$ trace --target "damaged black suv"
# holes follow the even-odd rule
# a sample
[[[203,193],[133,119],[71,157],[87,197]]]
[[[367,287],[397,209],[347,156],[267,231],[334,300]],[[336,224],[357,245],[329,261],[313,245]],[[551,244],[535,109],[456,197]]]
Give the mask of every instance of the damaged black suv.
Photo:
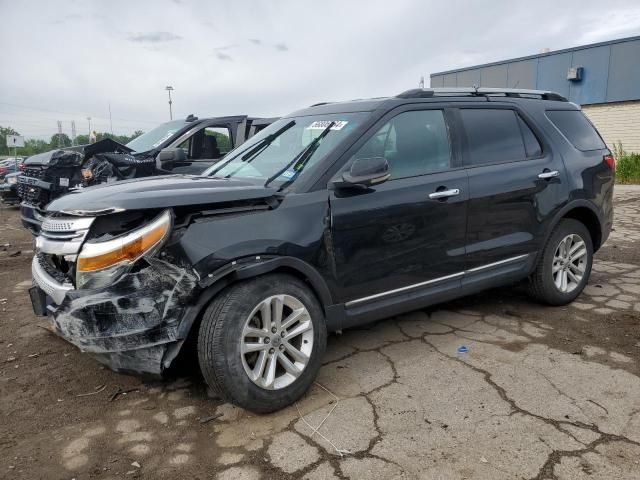
[[[208,384],[224,398],[256,412],[274,411],[292,403],[310,386],[321,364],[328,333],[524,279],[537,299],[551,305],[564,305],[577,297],[589,279],[594,252],[605,242],[611,228],[615,161],[596,131],[577,106],[555,93],[529,90],[466,89],[421,89],[389,98],[314,105],[277,121],[199,176],[175,175],[126,181],[75,191],[49,204],[32,265],[35,286],[30,292],[36,314],[49,316],[58,334],[116,370],[160,374],[171,365],[191,338],[196,346],[201,370]]]

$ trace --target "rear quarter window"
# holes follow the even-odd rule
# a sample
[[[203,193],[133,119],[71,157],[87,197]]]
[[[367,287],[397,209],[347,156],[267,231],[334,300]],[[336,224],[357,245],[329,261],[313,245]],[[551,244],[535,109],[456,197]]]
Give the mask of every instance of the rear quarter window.
[[[577,110],[554,110],[545,112],[549,119],[574,147],[582,151],[599,150],[607,148],[605,144],[596,130],[582,112]]]

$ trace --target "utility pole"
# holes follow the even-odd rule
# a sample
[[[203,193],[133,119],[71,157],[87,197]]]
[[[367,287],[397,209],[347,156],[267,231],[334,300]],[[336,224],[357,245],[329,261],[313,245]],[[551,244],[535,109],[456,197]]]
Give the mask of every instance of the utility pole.
[[[76,142],[76,130],[75,121],[72,121],[71,123],[72,141],[72,146],[75,146]]]
[[[419,87],[420,89],[424,89],[424,76],[421,76],[420,79],[419,83]]]
[[[91,134],[91,117],[86,117],[88,121],[89,131],[89,137]]]
[[[168,96],[169,100],[168,100],[170,115],[170,120],[172,120],[172,106],[171,91],[173,91],[175,89],[171,86],[166,86],[165,89],[168,93]]]
[[[57,121],[58,131],[58,148],[61,148],[62,146],[62,123],[61,121]]]
[[[109,104],[109,112],[110,128],[112,136],[114,135],[113,132],[112,119],[111,112],[110,101]]]

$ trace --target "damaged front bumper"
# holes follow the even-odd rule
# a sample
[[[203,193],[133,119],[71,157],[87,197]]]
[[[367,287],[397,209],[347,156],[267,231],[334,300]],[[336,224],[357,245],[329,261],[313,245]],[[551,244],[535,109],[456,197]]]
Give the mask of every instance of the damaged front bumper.
[[[108,287],[92,290],[75,290],[72,285],[53,277],[40,255],[33,258],[32,270],[35,286],[30,293],[36,314],[46,314],[51,319],[54,330],[60,336],[116,371],[160,375],[176,355],[176,346],[180,346],[179,327],[185,313],[196,296],[198,288],[196,273],[156,258],[147,258],[137,271],[126,274],[114,284]]]

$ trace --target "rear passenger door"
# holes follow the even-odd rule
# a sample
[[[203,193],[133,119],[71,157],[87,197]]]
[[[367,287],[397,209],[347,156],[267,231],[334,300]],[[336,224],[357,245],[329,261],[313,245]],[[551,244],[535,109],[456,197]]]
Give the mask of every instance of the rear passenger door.
[[[541,248],[547,219],[565,200],[563,193],[566,183],[564,166],[560,155],[554,153],[532,120],[523,112],[510,105],[504,106],[461,107],[457,112],[458,125],[462,127],[463,149],[463,162],[469,175],[469,205],[466,246],[466,283],[473,277],[483,277],[508,273],[517,273],[530,267],[537,251]]]

